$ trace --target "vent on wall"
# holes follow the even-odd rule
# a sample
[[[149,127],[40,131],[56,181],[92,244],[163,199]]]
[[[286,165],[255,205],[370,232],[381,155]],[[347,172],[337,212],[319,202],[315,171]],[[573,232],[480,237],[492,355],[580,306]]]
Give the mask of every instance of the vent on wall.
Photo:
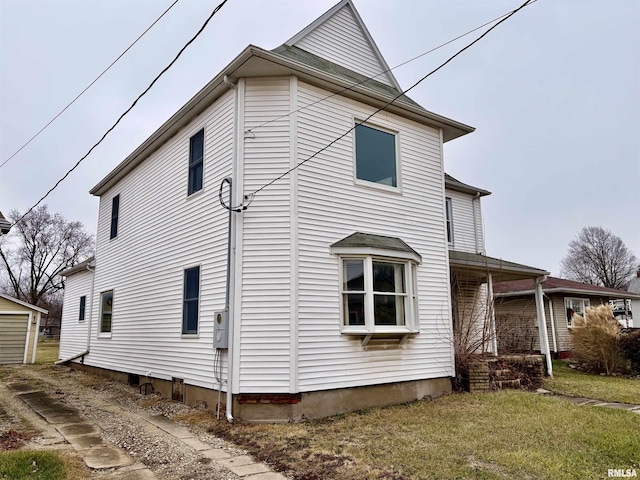
[[[172,400],[178,401],[180,402],[184,402],[184,380],[179,378],[172,377]]]

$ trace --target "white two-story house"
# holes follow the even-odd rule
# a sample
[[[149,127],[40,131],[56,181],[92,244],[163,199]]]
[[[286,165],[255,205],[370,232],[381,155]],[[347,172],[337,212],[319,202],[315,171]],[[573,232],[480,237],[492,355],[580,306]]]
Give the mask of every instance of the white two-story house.
[[[371,115],[402,91],[350,0],[344,0],[280,47],[270,51],[250,45],[183,107],[90,191],[100,197],[96,258],[67,272],[60,356],[92,370],[135,382],[152,382],[157,391],[192,404],[205,401],[210,409],[223,402],[228,420],[281,421],[318,417],[367,407],[398,403],[449,392],[455,372],[450,277],[464,278],[468,288],[486,288],[488,273],[503,274],[508,271],[484,257],[479,198],[487,193],[444,176],[442,144],[473,131],[472,127],[428,111],[403,95],[369,119]],[[517,265],[509,278],[535,277],[546,272]]]

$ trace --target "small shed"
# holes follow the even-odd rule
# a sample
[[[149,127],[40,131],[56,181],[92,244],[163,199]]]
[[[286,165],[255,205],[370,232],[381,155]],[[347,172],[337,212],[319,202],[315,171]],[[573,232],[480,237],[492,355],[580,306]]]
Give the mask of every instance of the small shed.
[[[37,347],[37,335],[42,314],[48,314],[47,310],[30,304],[4,294],[0,293],[0,364],[22,364],[35,362]]]

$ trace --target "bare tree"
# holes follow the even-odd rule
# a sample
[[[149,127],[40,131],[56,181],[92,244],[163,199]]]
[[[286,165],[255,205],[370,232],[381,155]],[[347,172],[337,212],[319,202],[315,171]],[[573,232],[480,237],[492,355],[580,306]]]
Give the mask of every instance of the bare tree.
[[[604,228],[588,226],[583,228],[578,234],[576,238],[570,242],[567,254],[561,262],[561,276],[584,283],[625,290],[636,272],[637,259],[620,238]]]
[[[0,236],[0,273],[3,289],[17,298],[32,304],[42,306],[55,300],[56,295],[64,286],[60,273],[84,260],[92,255],[94,247],[93,237],[85,231],[81,222],[67,220],[59,214],[51,214],[47,206],[43,205],[31,211],[20,221],[14,225],[8,235]],[[8,215],[12,222],[16,222],[22,216],[16,209]]]

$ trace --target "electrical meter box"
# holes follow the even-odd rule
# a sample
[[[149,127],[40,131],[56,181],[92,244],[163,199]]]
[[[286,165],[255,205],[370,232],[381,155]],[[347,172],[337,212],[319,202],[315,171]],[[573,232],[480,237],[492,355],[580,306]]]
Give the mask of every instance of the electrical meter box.
[[[228,310],[223,310],[214,313],[214,348],[219,349],[228,349]]]

